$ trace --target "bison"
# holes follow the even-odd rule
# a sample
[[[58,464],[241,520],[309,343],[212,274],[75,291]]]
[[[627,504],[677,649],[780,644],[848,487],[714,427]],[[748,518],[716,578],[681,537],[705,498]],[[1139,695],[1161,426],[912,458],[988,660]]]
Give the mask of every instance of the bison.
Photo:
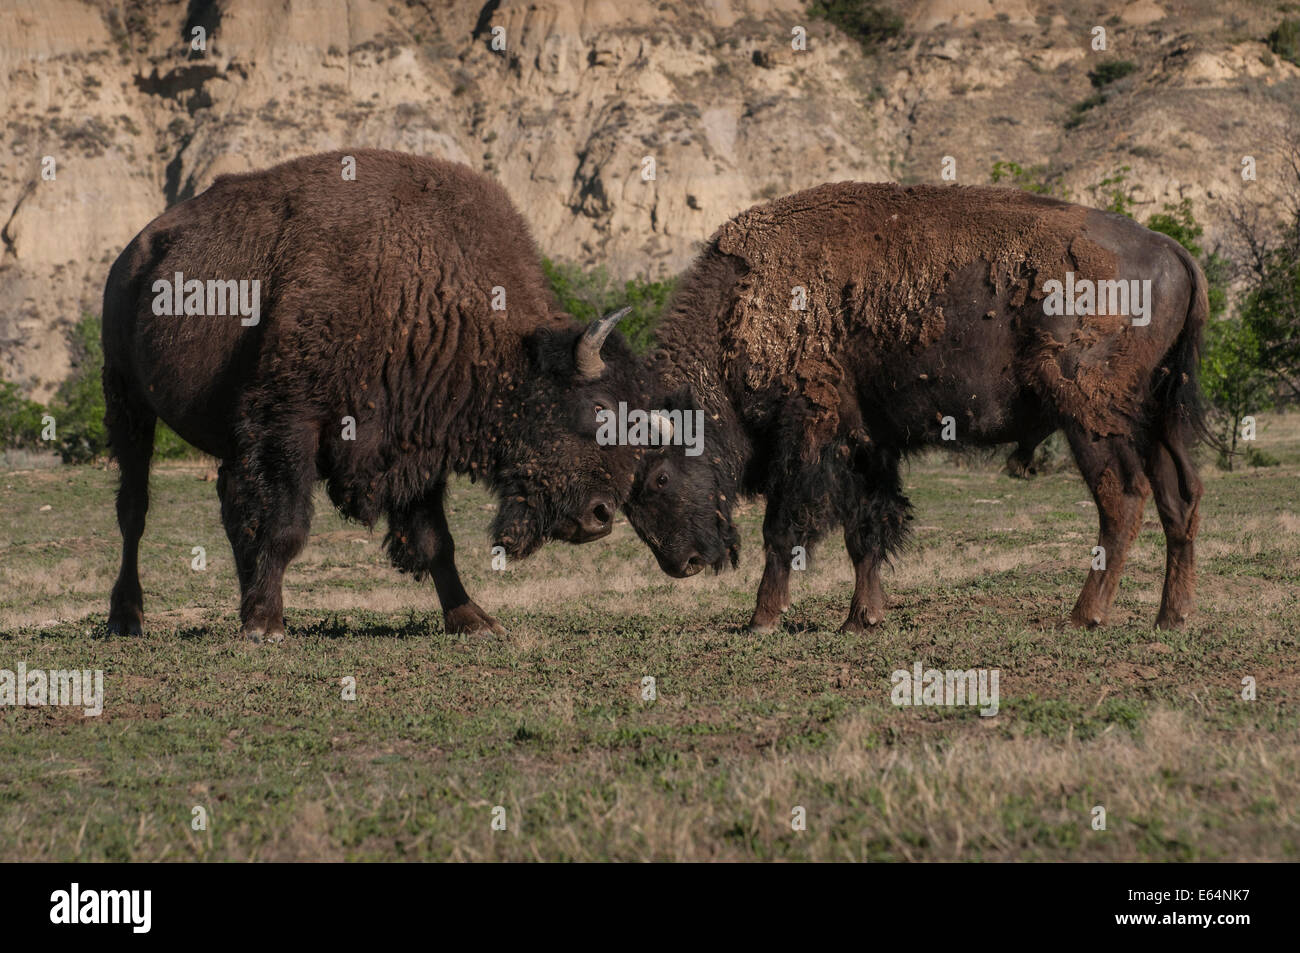
[[[501,625],[470,599],[460,580],[442,503],[452,473],[486,481],[501,501],[491,532],[509,558],[523,558],[549,538],[581,543],[605,535],[632,482],[635,459],[623,448],[597,446],[595,413],[633,390],[638,364],[612,328],[622,313],[582,327],[557,307],[526,224],[501,188],[463,165],[379,150],[298,158],[265,171],[219,177],[207,191],[164,212],[133,239],[111,268],[103,300],[104,385],[109,446],[121,469],[116,509],[123,540],[121,570],[111,595],[110,631],[139,632],[143,615],[137,556],[148,504],[149,469],[157,418],[197,448],[220,459],[217,489],[240,585],[242,635],[255,640],[284,638],[282,577],[308,536],[314,483],[324,478],[330,499],[344,515],[370,526],[386,515],[385,548],[398,570],[433,578],[448,632],[501,631]]]
[[[1207,311],[1206,280],[1180,244],[1119,215],[1007,189],[839,183],[816,187],[743,212],[718,230],[680,283],[662,323],[652,361],[660,388],[650,396],[662,410],[703,410],[706,452],[693,458],[672,446],[644,457],[625,510],[664,571],[679,578],[738,559],[732,507],[740,494],[763,495],[765,566],[750,627],[769,631],[789,605],[788,584],[794,546],[810,547],[836,523],[842,524],[856,582],[844,631],[859,631],[880,621],[886,609],[879,570],[905,539],[911,506],[900,488],[900,460],[930,445],[955,448],[1017,442],[1013,460],[1024,465],[1036,444],[1062,429],[1099,510],[1101,550],[1070,618],[1081,627],[1104,623],[1151,490],[1167,537],[1167,566],[1157,626],[1179,626],[1193,607],[1194,547],[1202,489],[1188,447],[1205,433],[1197,382],[1200,342]]]

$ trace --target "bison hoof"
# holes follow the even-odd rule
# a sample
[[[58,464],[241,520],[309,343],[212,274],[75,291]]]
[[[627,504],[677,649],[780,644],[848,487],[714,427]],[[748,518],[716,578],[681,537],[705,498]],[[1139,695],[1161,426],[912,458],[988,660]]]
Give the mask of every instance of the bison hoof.
[[[444,613],[445,628],[448,634],[481,634],[490,632],[500,635],[506,635],[506,630],[498,621],[471,601]]]
[[[138,636],[142,634],[142,621],[139,617],[123,618],[109,618],[106,626],[108,634],[117,635]]]
[[[1077,611],[1071,615],[1070,622],[1073,627],[1078,628],[1096,628],[1104,625],[1104,619],[1099,613],[1081,613]]]
[[[246,626],[241,631],[241,637],[255,644],[277,644],[284,641],[286,634],[283,627],[274,627],[267,629],[261,626]]]
[[[880,624],[884,616],[866,616],[862,617],[850,616],[837,631],[842,634],[865,634],[871,628]]]
[[[779,616],[773,618],[761,617],[756,613],[746,628],[747,633],[758,635],[763,635],[770,634],[776,631],[778,627]]]
[[[1169,612],[1161,612],[1156,621],[1156,629],[1170,630],[1179,629],[1183,627],[1186,621],[1186,615]]]

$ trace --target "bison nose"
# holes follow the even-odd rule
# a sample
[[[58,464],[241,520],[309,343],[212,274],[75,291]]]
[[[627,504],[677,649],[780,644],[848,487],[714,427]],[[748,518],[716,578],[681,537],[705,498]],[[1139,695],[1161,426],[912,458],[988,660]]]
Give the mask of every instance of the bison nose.
[[[611,497],[600,495],[593,499],[583,520],[582,527],[584,533],[590,536],[604,535],[612,529],[612,521],[616,507]]]
[[[705,568],[705,562],[701,556],[696,553],[692,553],[688,558],[681,563],[679,571],[681,577],[688,577],[698,573]]]

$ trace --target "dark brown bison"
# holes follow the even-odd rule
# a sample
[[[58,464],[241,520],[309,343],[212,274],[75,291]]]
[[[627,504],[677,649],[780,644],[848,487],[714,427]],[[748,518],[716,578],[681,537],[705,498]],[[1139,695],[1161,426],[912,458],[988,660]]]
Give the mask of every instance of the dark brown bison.
[[[842,524],[857,580],[845,629],[858,630],[881,620],[885,606],[879,570],[904,539],[911,506],[901,491],[899,459],[920,447],[1020,443],[1014,459],[1022,463],[1042,439],[1061,428],[1098,506],[1102,550],[1071,615],[1077,625],[1100,625],[1113,601],[1129,546],[1139,530],[1146,495],[1153,490],[1167,540],[1167,571],[1157,625],[1178,626],[1192,608],[1199,480],[1188,452],[1189,441],[1204,431],[1196,383],[1201,332],[1207,313],[1206,284],[1198,266],[1177,243],[1119,216],[1009,189],[842,184],[817,187],[747,211],[720,228],[680,284],[660,331],[654,364],[662,386],[650,405],[705,411],[705,452],[693,458],[674,447],[646,456],[625,511],[666,572],[681,577],[737,557],[731,507],[741,493],[765,496],[765,566],[751,627],[771,629],[786,609],[793,547],[809,547],[835,523]]]
[[[252,174],[219,177],[207,191],[159,216],[134,238],[110,270],[102,312],[109,443],[122,471],[117,506],[123,541],[122,565],[111,599],[110,630],[140,631],[143,602],[136,561],[148,503],[148,474],[157,417],[197,448],[221,459],[217,489],[241,587],[242,631],[252,639],[283,637],[282,576],[308,537],[313,484],[321,477],[341,513],[369,525],[387,516],[386,548],[395,566],[420,578],[432,576],[449,632],[501,627],[468,597],[459,579],[442,502],[452,472],[485,480],[501,500],[492,535],[510,558],[524,557],[550,538],[580,543],[606,535],[634,477],[631,450],[597,447],[595,413],[630,388],[638,367],[617,335],[606,341],[617,315],[582,329],[555,304],[526,224],[500,187],[462,165],[381,151],[356,151],[354,180],[344,154],[315,155]]]

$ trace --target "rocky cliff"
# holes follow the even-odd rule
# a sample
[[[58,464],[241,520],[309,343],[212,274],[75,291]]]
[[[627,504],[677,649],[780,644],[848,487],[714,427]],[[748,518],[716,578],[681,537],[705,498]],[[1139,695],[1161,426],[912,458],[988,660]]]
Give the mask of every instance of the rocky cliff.
[[[496,176],[514,196],[550,257],[607,266],[616,275],[657,275],[682,269],[698,244],[727,217],[758,201],[830,179],[940,181],[945,165],[958,182],[984,183],[997,159],[1042,167],[1077,199],[1089,201],[1089,187],[1123,165],[1142,209],[1187,195],[1216,236],[1215,203],[1264,184],[1277,137],[1300,114],[1300,68],[1269,53],[1264,40],[1285,14],[1286,3],[1153,0],[1074,4],[1018,0],[927,0],[885,3],[903,17],[902,33],[868,50],[795,0],[704,0],[691,4],[622,0],[188,0],[0,0],[0,374],[45,399],[68,369],[67,328],[85,311],[96,312],[108,265],[133,234],[170,204],[199,192],[221,173],[254,169],[309,151],[368,146],[448,156]],[[1089,76],[1105,60],[1129,61],[1136,67],[1098,90]],[[1256,156],[1261,182],[1244,183],[1241,156]],[[1096,27],[1105,29],[1107,50],[1093,49]]]

